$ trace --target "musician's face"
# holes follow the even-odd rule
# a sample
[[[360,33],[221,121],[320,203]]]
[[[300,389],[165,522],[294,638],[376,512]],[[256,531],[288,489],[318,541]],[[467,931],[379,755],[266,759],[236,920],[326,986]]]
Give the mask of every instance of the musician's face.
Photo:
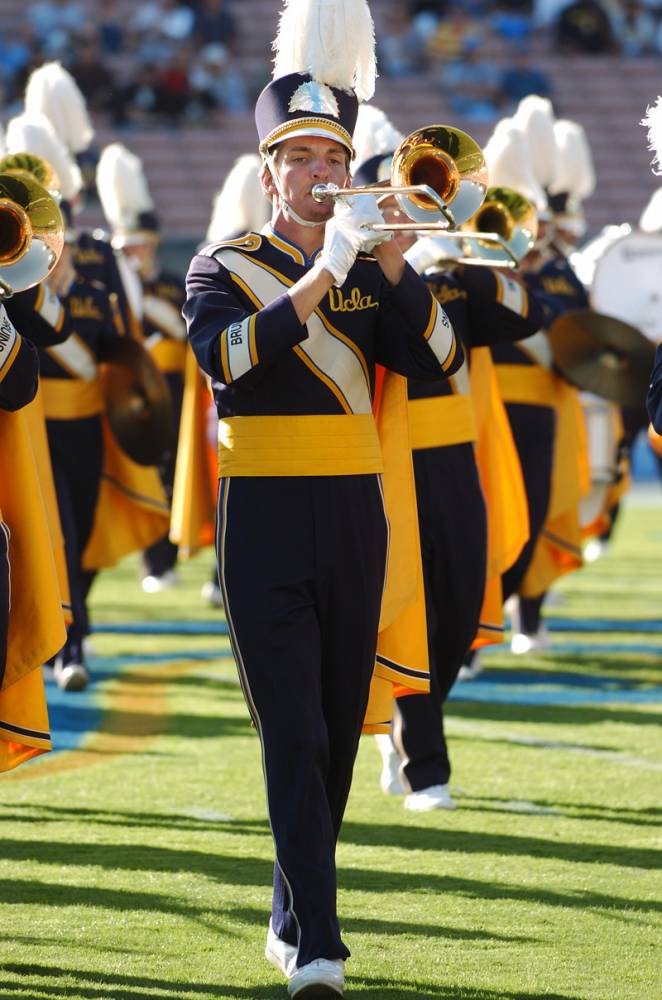
[[[343,188],[349,184],[348,152],[341,144],[325,138],[313,136],[304,136],[285,140],[279,145],[274,158],[274,168],[277,174],[280,192],[299,215],[309,221],[325,221],[334,214],[334,201],[319,203],[312,196],[313,185],[331,183]],[[273,178],[267,178],[265,187],[270,194],[276,193],[275,188],[269,191],[269,183],[273,184]]]

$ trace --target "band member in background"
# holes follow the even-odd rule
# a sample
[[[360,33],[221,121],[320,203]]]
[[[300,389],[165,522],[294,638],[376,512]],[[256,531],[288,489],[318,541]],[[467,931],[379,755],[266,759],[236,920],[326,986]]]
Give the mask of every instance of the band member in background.
[[[201,366],[211,376],[220,419],[218,537],[219,576],[244,693],[262,743],[269,815],[276,848],[272,913],[266,955],[289,979],[289,996],[343,996],[347,947],[341,939],[336,911],[335,845],[346,803],[374,664],[386,558],[387,531],[379,475],[383,463],[371,412],[376,362],[412,377],[438,379],[455,371],[463,358],[448,319],[392,241],[361,227],[382,221],[373,199],[336,208],[312,198],[312,186],[328,182],[347,187],[358,98],[371,96],[374,85],[373,27],[365,0],[327,4],[290,2],[281,19],[274,79],[257,99],[256,120],[263,159],[262,184],[274,204],[269,231],[207,248],[193,260],[188,274],[185,312],[191,343]],[[311,34],[297,45],[302,24]]]
[[[160,242],[159,223],[141,161],[122,144],[114,143],[102,150],[97,169],[97,190],[106,219],[111,229],[111,245],[114,250],[122,252],[134,268],[142,286],[142,328],[145,346],[166,378],[172,401],[174,418],[170,442],[160,472],[167,500],[171,501],[174,480],[187,348],[185,326],[181,313],[185,298],[184,282],[177,274],[166,270],[159,264],[158,251]],[[143,552],[142,587],[148,593],[158,592],[176,584],[177,546],[170,542],[167,531],[163,537]]]

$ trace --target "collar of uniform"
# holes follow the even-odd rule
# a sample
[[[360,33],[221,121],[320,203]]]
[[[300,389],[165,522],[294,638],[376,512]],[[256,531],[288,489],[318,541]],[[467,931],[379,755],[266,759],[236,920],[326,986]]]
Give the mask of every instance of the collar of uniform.
[[[287,254],[298,264],[305,267],[311,266],[322,248],[316,249],[312,255],[308,256],[304,250],[292,241],[274,229],[271,223],[267,223],[260,232],[266,236],[270,243],[278,249]]]

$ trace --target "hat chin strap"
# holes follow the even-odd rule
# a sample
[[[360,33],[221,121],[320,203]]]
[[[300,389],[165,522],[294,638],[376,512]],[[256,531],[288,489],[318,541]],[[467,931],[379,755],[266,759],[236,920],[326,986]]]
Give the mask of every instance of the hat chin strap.
[[[285,215],[298,224],[307,228],[318,228],[325,225],[327,220],[315,221],[304,220],[294,209],[284,195],[281,190],[276,168],[275,159],[273,156],[269,156],[267,161],[271,173],[272,179],[282,205],[284,209]]]

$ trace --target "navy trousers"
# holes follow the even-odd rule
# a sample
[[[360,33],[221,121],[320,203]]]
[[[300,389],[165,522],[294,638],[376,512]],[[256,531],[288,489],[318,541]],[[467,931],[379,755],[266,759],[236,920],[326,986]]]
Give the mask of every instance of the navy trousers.
[[[267,802],[276,855],[271,921],[278,936],[299,947],[299,966],[318,958],[342,959],[350,955],[340,936],[336,910],[335,846],[346,805],[374,664],[387,549],[387,527],[379,478],[373,475],[358,476],[233,478],[220,480],[217,533],[218,566],[225,608],[245,699],[262,743]]]
[[[169,504],[172,500],[180,420],[183,396],[183,375],[178,372],[167,372],[165,376],[171,395],[174,419],[171,438],[168,451],[159,469],[160,476]],[[143,553],[143,571],[145,576],[160,576],[173,569],[177,561],[178,547],[170,541],[167,531],[163,536],[150,546]]]
[[[514,564],[507,570],[502,579],[504,600],[518,591],[532,558],[536,542],[545,521],[549,504],[551,488],[556,416],[551,407],[508,403],[506,409],[521,466],[529,512],[530,537]]]
[[[82,556],[92,531],[103,463],[103,443],[100,417],[94,417],[72,420],[47,420],[47,432],[58,504],[65,544],[65,552],[71,597],[73,621],[68,630],[67,641],[62,651],[63,663],[83,663],[82,641],[89,631],[86,600],[93,574],[84,573],[81,566]]]
[[[404,774],[413,792],[447,782],[450,776],[450,763],[443,731],[443,706],[477,630],[485,585],[487,542],[486,508],[471,443],[414,451],[414,461],[425,591],[431,679],[431,694],[405,696],[398,699],[393,736],[404,760]]]

